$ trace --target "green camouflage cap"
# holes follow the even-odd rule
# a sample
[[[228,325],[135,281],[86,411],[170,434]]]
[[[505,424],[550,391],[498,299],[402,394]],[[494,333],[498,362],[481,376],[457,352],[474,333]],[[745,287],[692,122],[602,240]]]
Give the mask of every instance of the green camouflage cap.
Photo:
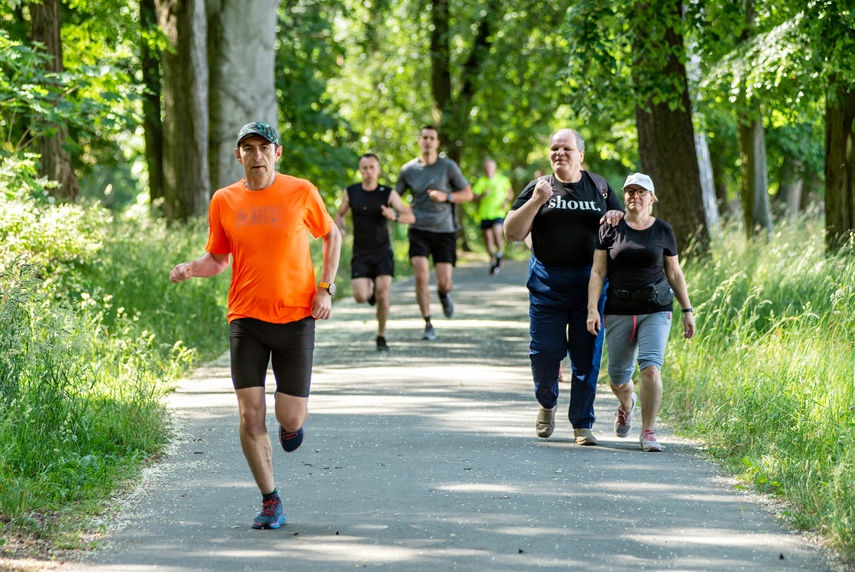
[[[245,125],[240,130],[238,135],[237,146],[246,138],[254,136],[259,136],[279,147],[279,139],[276,130],[269,124],[262,122],[253,122]]]

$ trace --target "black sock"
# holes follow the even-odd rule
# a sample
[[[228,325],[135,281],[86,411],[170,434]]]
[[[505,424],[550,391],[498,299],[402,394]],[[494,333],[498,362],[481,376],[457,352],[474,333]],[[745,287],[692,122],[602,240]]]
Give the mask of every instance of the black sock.
[[[424,319],[426,326],[432,325],[431,324],[431,320],[430,316],[425,316]]]
[[[278,491],[275,487],[274,490],[271,492],[267,494],[263,494],[263,501],[266,501],[272,498],[280,497],[279,496]]]
[[[448,293],[444,293],[440,292],[438,294],[440,299],[443,300],[444,300],[448,297]]]

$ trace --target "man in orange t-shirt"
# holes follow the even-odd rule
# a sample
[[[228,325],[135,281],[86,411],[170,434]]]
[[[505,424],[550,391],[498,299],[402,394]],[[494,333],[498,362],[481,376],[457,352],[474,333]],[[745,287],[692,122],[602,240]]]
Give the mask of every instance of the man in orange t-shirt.
[[[340,254],[341,236],[326,208],[317,188],[307,180],[276,173],[276,165],[283,153],[276,130],[266,123],[255,122],[245,125],[239,132],[235,154],[245,171],[245,178],[216,192],[212,198],[209,210],[209,236],[206,253],[196,260],[176,265],[170,272],[170,280],[177,283],[193,277],[209,277],[223,272],[229,265],[229,255],[233,261],[228,303],[232,379],[239,405],[241,445],[253,476],[262,494],[262,510],[252,523],[253,528],[278,528],[286,519],[273,474],[271,441],[266,425],[265,381],[267,366],[271,362],[276,381],[275,412],[279,425],[279,441],[286,453],[300,447],[304,437],[314,346],[315,320],[329,318]],[[310,235],[323,240],[324,260],[321,281],[316,285],[310,250]]]

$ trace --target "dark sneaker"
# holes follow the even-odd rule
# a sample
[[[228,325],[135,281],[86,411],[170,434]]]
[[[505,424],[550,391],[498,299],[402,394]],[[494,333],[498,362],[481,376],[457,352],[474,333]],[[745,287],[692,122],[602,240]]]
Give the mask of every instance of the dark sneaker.
[[[279,435],[280,443],[284,451],[289,453],[294,451],[300,447],[304,439],[305,431],[305,426],[301,427],[298,431],[291,433],[286,432],[280,424]]]
[[[579,429],[574,429],[574,436],[576,444],[586,446],[593,446],[598,444],[597,439],[589,428],[581,428]]]
[[[501,269],[501,265],[497,262],[492,264],[491,264],[489,273],[494,276],[494,275],[498,274]]]
[[[377,350],[380,351],[389,351],[389,347],[386,342],[385,337],[381,336],[376,337],[376,342]]]
[[[440,301],[443,309],[443,312],[446,318],[452,318],[454,314],[454,304],[451,296],[447,294],[445,297],[440,297]]]
[[[424,340],[428,340],[432,341],[436,339],[437,335],[432,325],[428,323],[425,328],[422,338]]]
[[[554,430],[555,424],[555,413],[557,406],[551,409],[545,408],[541,406],[537,416],[536,425],[536,433],[539,438],[547,438],[551,436]]]
[[[264,501],[262,510],[255,518],[252,524],[252,529],[276,529],[286,522],[286,517],[280,497],[276,496]]]
[[[629,412],[624,412],[620,404],[617,411],[615,414],[614,432],[617,437],[623,438],[627,437],[632,427],[632,415],[636,406],[637,397],[634,392],[631,396],[631,408]]]
[[[375,306],[376,304],[376,295],[373,291],[367,302],[370,306]]]
[[[663,449],[661,445],[657,441],[654,430],[647,429],[642,431],[639,439],[642,450],[646,452],[661,452]]]

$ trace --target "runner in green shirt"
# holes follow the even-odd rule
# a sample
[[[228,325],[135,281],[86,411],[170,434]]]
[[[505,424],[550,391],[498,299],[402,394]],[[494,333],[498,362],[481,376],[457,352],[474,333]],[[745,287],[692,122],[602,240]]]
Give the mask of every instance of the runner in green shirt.
[[[474,200],[478,206],[478,217],[491,263],[490,268],[490,275],[496,275],[503,266],[503,226],[504,218],[514,198],[514,193],[509,179],[504,175],[497,173],[497,165],[493,159],[488,158],[483,161],[483,169],[485,174],[478,179],[473,187]]]

